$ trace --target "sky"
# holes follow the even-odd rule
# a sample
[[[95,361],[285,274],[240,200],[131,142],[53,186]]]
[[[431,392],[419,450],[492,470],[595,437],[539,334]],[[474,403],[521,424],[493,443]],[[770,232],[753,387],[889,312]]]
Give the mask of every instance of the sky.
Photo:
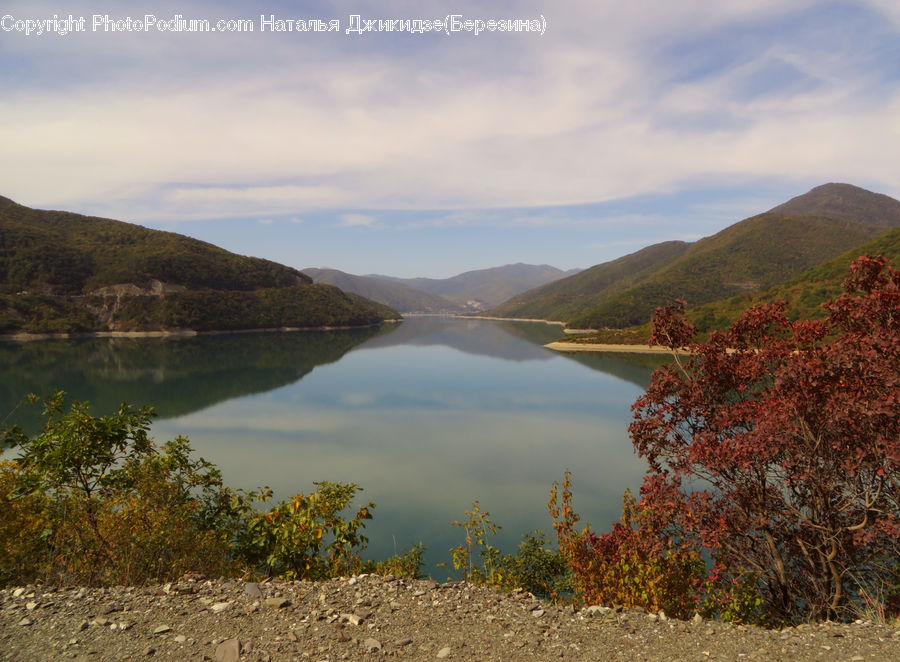
[[[0,194],[27,206],[109,217],[193,236],[245,255],[267,258],[297,267],[332,267],[352,273],[439,277],[517,262],[583,269],[667,239],[697,240],[827,182],[846,182],[900,199],[900,4],[896,0],[816,1],[792,0],[563,0],[307,2],[156,2],[0,1]],[[377,20],[447,21],[453,26],[420,33],[380,30]],[[275,30],[314,20],[340,28],[331,32]],[[57,22],[38,35],[40,20],[84,17],[82,32]],[[188,31],[190,20],[208,21],[214,32]],[[497,31],[510,21],[529,30]]]

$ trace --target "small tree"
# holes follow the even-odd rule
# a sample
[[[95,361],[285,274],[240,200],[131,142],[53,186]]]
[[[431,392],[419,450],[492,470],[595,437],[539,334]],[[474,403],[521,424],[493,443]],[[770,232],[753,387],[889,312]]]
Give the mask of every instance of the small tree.
[[[180,437],[158,448],[147,435],[153,414],[151,408],[135,409],[124,403],[113,416],[92,416],[87,403],[75,402],[67,409],[63,392],[57,392],[43,402],[44,430],[31,437],[15,426],[0,433],[0,441],[19,450],[17,461],[0,464],[0,503],[16,527],[0,527],[0,581],[43,580],[64,583],[135,583],[174,578],[189,570],[218,574],[233,567],[228,553],[234,527],[243,509],[239,495],[223,485],[219,471],[203,459],[193,459],[187,439]]]
[[[900,274],[880,257],[861,257],[852,263],[844,294],[824,307],[830,312],[826,321],[788,321],[783,302],[751,308],[725,332],[713,332],[707,344],[690,344],[695,330],[683,317],[683,301],[656,311],[652,342],[691,350],[691,356],[655,372],[646,394],[636,402],[630,432],[637,451],[650,466],[643,492],[647,498],[662,490],[679,490],[683,496],[673,517],[686,536],[697,536],[713,555],[715,576],[739,585],[751,580],[773,618],[787,621],[847,617],[868,599],[884,605],[886,594],[895,588],[900,526]]]

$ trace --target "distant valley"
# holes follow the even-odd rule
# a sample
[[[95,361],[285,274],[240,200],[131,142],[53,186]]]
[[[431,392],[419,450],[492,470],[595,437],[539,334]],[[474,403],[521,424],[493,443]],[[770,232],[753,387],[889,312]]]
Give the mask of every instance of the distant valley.
[[[578,271],[564,271],[548,265],[531,265],[519,263],[492,268],[470,271],[445,279],[421,278],[406,279],[379,275],[356,276],[332,269],[311,268],[302,270],[316,282],[331,284],[390,306],[401,312],[464,314],[484,311],[532,288],[561,279]]]

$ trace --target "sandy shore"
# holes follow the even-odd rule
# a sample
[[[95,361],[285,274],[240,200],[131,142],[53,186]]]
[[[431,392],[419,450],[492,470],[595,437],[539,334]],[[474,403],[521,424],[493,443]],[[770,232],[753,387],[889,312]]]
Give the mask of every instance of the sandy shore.
[[[607,352],[630,353],[650,353],[671,354],[674,350],[661,346],[636,345],[624,344],[605,344],[583,343],[573,343],[554,341],[543,346],[557,351],[570,352]],[[690,354],[685,350],[675,350],[675,353],[684,354]]]

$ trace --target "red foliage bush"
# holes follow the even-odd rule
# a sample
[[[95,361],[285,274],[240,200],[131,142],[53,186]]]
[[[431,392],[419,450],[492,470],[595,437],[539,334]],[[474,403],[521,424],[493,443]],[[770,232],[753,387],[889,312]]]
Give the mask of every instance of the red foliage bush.
[[[694,329],[683,319],[684,302],[657,310],[652,341],[673,348],[688,346],[692,355],[656,372],[647,391],[633,406],[634,420],[628,428],[638,453],[650,463],[642,494],[649,505],[661,503],[659,496],[677,491],[683,498],[672,500],[669,524],[683,539],[696,539],[711,552],[715,576],[752,581],[770,617],[782,621],[849,617],[862,608],[884,608],[897,590],[898,549],[900,545],[900,274],[880,257],[859,257],[852,265],[843,296],[825,305],[830,314],[825,321],[788,321],[783,303],[751,307],[727,332],[713,332],[707,344],[690,344]]]

